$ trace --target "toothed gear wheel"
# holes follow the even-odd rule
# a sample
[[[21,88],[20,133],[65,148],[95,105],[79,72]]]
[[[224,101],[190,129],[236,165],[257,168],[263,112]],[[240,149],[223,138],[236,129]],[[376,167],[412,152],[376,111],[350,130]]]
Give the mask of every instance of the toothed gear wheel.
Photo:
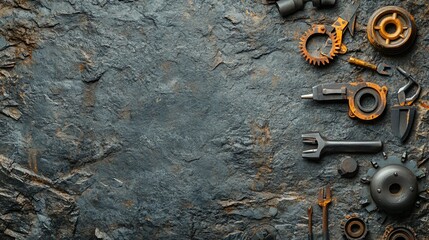
[[[418,206],[419,193],[423,192],[426,188],[425,184],[422,180],[426,175],[422,169],[419,169],[415,161],[407,161],[403,158],[393,156],[384,160],[371,162],[374,168],[369,169],[365,177],[361,178],[361,182],[369,186],[362,188],[362,197],[360,202],[366,209],[369,213],[378,209],[389,215],[405,215],[410,214],[415,206]]]
[[[345,220],[341,222],[342,231],[344,236],[349,240],[364,240],[368,232],[368,229],[365,221],[360,218],[358,214],[353,214],[351,215],[347,215]]]
[[[303,55],[306,61],[313,65],[317,65],[317,66],[329,64],[333,58],[339,51],[341,47],[341,43],[342,42],[338,43],[337,38],[335,32],[328,31],[325,25],[313,25],[313,27],[308,30],[304,33],[300,39],[300,43],[299,46],[301,54]],[[307,51],[307,46],[309,39],[317,35],[326,35],[331,46],[329,52],[323,53],[320,51],[317,56],[312,55]]]
[[[393,227],[392,225],[388,225],[385,230],[382,240],[416,240],[417,238],[417,236],[415,232],[411,227],[405,226],[399,226]]]

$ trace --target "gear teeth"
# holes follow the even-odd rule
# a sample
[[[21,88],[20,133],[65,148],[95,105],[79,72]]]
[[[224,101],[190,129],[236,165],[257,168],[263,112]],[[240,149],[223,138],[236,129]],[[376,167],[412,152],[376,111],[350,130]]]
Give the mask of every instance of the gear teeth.
[[[323,25],[314,25],[304,33],[300,38],[299,48],[301,53],[306,61],[311,65],[324,66],[330,63],[330,62],[339,52],[341,48],[341,44],[338,44],[338,40],[336,36],[337,36],[335,32],[330,32],[326,31],[327,28]],[[332,45],[329,54],[320,54],[320,56],[312,56],[308,51],[306,47],[308,39],[312,36],[316,34],[327,35],[330,40]]]

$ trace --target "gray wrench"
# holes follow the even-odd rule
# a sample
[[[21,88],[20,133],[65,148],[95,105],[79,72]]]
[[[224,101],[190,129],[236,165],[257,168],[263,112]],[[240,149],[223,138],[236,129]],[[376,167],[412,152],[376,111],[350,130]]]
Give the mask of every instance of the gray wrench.
[[[365,153],[373,153],[381,151],[383,145],[381,141],[338,141],[328,140],[317,132],[315,133],[308,133],[302,135],[303,143],[317,145],[317,148],[303,151],[302,156],[303,158],[314,159],[320,159],[322,154],[326,152],[345,152],[352,153],[356,152]]]

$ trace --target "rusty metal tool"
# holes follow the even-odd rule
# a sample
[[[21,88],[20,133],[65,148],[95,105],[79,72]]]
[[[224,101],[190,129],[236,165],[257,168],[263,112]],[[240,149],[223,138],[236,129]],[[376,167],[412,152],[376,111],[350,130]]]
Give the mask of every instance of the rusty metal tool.
[[[418,98],[421,91],[421,87],[414,78],[411,74],[407,73],[403,68],[397,67],[397,70],[404,76],[408,79],[408,83],[402,87],[398,91],[398,99],[399,105],[394,106],[391,108],[392,124],[392,130],[394,135],[399,137],[402,142],[406,140],[411,130],[414,120],[415,115],[417,110],[416,107],[412,106],[413,102]],[[409,97],[407,97],[406,92],[410,90],[414,84],[417,88],[414,93]]]
[[[311,205],[308,209],[308,229],[309,231],[308,236],[308,240],[313,240],[312,225],[312,218],[313,210]]]
[[[380,87],[379,85],[369,82],[354,82],[350,83],[335,83],[315,85],[312,89],[314,93],[300,96],[303,99],[312,99],[318,101],[348,100],[349,106],[349,116],[352,118],[358,118],[362,120],[372,120],[380,116],[384,111],[386,104],[387,87],[385,86]]]
[[[309,64],[321,66],[329,64],[333,58],[339,54],[345,54],[347,51],[347,46],[343,42],[343,36],[346,30],[348,29],[353,37],[353,33],[356,19],[356,12],[359,5],[357,2],[346,9],[331,26],[320,24],[314,25],[303,34],[300,38],[299,48],[302,55]],[[316,49],[318,51],[309,51],[308,46],[309,41],[315,36],[326,36],[326,42]],[[325,1],[330,2],[335,5],[335,1]],[[313,0],[313,4],[318,1],[317,0]]]
[[[393,75],[392,70],[391,72],[392,67],[384,63],[380,63],[376,65],[357,58],[351,57],[348,60],[349,63],[355,65],[362,67],[368,68],[375,71],[381,75],[387,76],[391,76]]]
[[[323,208],[322,209],[323,213],[322,214],[323,217],[322,222],[322,228],[323,240],[329,240],[328,223],[328,206],[331,201],[331,189],[329,185],[326,187],[326,191],[324,188],[320,189],[318,199],[318,205]]]
[[[413,15],[403,8],[396,6],[386,6],[376,10],[369,19],[367,26],[367,36],[369,41],[374,48],[388,55],[395,55],[403,53],[409,49],[414,43],[417,36],[417,29]]]
[[[304,150],[302,154],[302,158],[313,159],[317,160],[321,158],[321,155],[326,152],[353,152],[372,153],[381,151],[383,145],[381,141],[336,141],[328,140],[317,132],[313,133],[302,134],[303,142],[307,144],[317,145],[317,148],[314,149]]]

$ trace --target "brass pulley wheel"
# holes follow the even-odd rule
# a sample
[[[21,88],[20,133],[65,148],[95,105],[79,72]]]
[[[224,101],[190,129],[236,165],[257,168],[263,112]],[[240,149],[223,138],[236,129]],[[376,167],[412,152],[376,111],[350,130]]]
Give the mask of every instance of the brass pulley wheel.
[[[413,44],[417,34],[417,30],[413,16],[403,8],[394,6],[388,6],[379,9],[370,17],[367,28],[367,35],[370,42],[376,49],[386,54],[393,55],[402,53],[408,49]]]

